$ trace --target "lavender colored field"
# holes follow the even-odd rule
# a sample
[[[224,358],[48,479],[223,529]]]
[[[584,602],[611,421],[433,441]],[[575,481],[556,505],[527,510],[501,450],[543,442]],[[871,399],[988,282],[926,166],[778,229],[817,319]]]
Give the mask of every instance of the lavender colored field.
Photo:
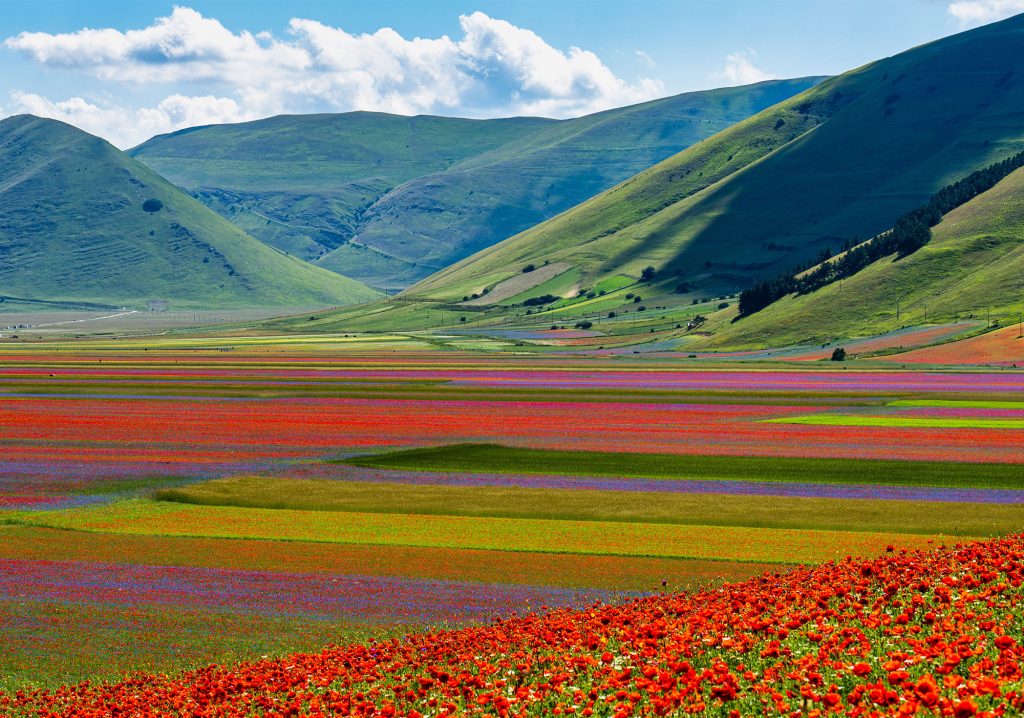
[[[618,599],[629,594],[622,592],[416,579],[412,578],[334,574],[305,574],[192,567],[120,565],[90,562],[42,561],[0,559],[0,600],[53,601],[114,606],[158,605],[273,616],[304,616],[353,624],[416,625],[453,625],[485,621],[498,616],[549,606],[577,606]]]
[[[1024,503],[1024,489],[988,489],[870,484],[865,485],[829,483],[688,479],[682,480],[504,473],[399,470],[388,470],[336,464],[306,464],[290,468],[282,474],[290,478],[323,479],[381,484],[395,483],[431,486],[482,486],[634,492],[850,499],[874,499],[943,502],[1005,504]]]

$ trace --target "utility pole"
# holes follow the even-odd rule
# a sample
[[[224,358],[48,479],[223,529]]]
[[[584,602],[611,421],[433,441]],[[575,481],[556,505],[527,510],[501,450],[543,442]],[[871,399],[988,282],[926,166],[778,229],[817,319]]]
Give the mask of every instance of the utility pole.
[[[1022,333],[1022,325],[1024,325],[1024,314],[1018,312],[1018,338],[1024,337],[1024,333]]]
[[[896,299],[896,321],[899,322],[900,318],[900,299],[898,296]]]

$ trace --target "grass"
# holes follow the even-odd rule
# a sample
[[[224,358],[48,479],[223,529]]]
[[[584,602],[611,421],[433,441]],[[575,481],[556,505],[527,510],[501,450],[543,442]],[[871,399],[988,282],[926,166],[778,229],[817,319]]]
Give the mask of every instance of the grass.
[[[157,137],[132,151],[134,155],[179,185],[191,189],[202,187],[201,199],[265,242],[377,286],[402,287],[571,207],[680,150],[812,85],[817,79],[771,81],[751,86],[689,93],[564,121],[518,118],[481,121],[429,116],[407,117],[367,112],[279,117],[247,123],[199,128]]]
[[[1024,506],[917,501],[778,497],[566,489],[541,489],[512,486],[441,486],[256,477],[235,477],[213,480],[179,488],[159,490],[155,495],[158,500],[198,505],[387,514],[482,517],[690,525],[983,536],[994,536],[1014,532],[1024,525]]]
[[[9,515],[6,523],[120,534],[265,539],[288,541],[430,547],[591,555],[638,556],[794,564],[830,560],[849,555],[876,555],[890,545],[923,549],[932,542],[943,540],[941,536],[885,532],[863,532],[587,521],[305,511],[216,506],[185,505],[136,499],[103,506],[63,511],[44,511]]]
[[[809,482],[942,487],[1024,489],[1019,465],[999,464],[955,463],[955,473],[948,462],[772,457],[689,456],[660,454],[631,454],[608,452],[564,451],[518,448],[489,444],[459,444],[345,458],[342,463],[372,468],[472,472],[546,474],[674,479],[705,479]]]
[[[763,420],[769,423],[796,424],[826,426],[918,428],[983,429],[1024,429],[1024,419],[1001,418],[997,419],[978,417],[965,418],[951,417],[877,416],[823,413],[805,416],[794,416]]]
[[[973,400],[913,399],[915,400],[896,400],[888,403],[889,406],[898,407],[920,407],[981,409],[1004,409],[1024,411],[1024,401]]]
[[[0,241],[0,283],[5,293],[21,298],[68,302],[85,302],[145,309],[149,299],[167,300],[170,310],[195,307],[332,306],[370,300],[377,294],[364,285],[310,265],[260,243],[147,168],[104,141],[63,123],[26,116],[17,116],[0,121],[0,224],[5,228]],[[147,199],[158,199],[163,207],[155,213],[141,209]]]
[[[906,324],[923,324],[973,318],[987,321],[991,317],[1004,324],[1015,323],[1024,307],[1021,298],[1024,287],[1024,250],[1019,239],[1024,230],[1024,170],[1017,170],[988,191],[949,213],[933,230],[932,240],[924,247],[902,260],[891,257],[880,260],[853,276],[804,296],[789,296],[762,311],[733,324],[722,323],[711,343],[715,345],[759,346],[834,340],[838,337],[867,336]],[[1020,352],[1007,358],[1024,357]],[[948,358],[957,359],[956,350]]]

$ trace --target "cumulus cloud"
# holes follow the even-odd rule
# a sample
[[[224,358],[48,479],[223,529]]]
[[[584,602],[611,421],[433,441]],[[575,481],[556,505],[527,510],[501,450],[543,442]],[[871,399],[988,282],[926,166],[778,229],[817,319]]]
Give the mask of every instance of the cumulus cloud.
[[[773,79],[777,79],[777,75],[765,71],[759,68],[754,64],[757,58],[757,52],[751,49],[730,54],[726,56],[725,68],[716,76],[729,85],[745,85]]]
[[[631,83],[616,76],[594,53],[574,46],[565,51],[551,46],[535,33],[477,11],[460,17],[461,38],[406,38],[389,28],[359,35],[309,19],[293,18],[283,39],[268,33],[236,32],[188,7],[177,7],[170,14],[139,30],[87,29],[61,34],[25,32],[5,40],[6,47],[47,68],[83,72],[109,83],[139,88],[166,87],[174,93],[154,108],[108,107],[79,98],[56,102],[20,93],[14,105],[46,107],[61,119],[77,118],[95,128],[107,121],[120,128],[136,123],[169,129],[200,121],[232,121],[287,112],[370,110],[407,114],[432,113],[487,117],[514,115],[573,116],[658,97],[664,90],[659,82],[645,78]],[[100,134],[113,137],[116,133],[107,129]]]
[[[765,71],[755,66],[757,54],[753,49],[727,55],[725,66],[721,72],[715,74],[715,78],[729,86],[736,86],[756,83],[768,80],[777,79],[777,75]]]
[[[963,26],[978,25],[1003,19],[1019,13],[1024,12],[1024,0],[959,0],[948,4],[948,10]]]
[[[11,94],[11,100],[2,115],[29,114],[60,120],[107,139],[121,148],[131,147],[150,137],[185,127],[257,119],[254,115],[244,112],[232,98],[208,96],[190,97],[177,94],[169,96],[154,106],[134,109],[114,104],[91,102],[81,97],[76,97],[55,101],[34,93],[16,91]]]

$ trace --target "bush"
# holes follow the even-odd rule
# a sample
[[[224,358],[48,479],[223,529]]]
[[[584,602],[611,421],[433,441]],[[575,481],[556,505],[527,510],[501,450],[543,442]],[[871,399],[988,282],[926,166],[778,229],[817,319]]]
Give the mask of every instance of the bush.
[[[639,312],[641,312],[646,311],[646,307],[642,305],[637,308],[638,313]]]
[[[163,207],[163,203],[158,199],[152,198],[147,200],[143,203],[142,208],[143,210],[150,213],[155,213],[160,211]]]
[[[590,321],[584,320],[577,322],[574,326],[578,329],[587,330],[591,328],[594,324]]]
[[[650,281],[655,278],[656,272],[656,268],[652,266],[648,266],[642,269],[641,276],[641,281],[645,282]]]
[[[527,265],[522,268],[522,273],[527,273],[535,271],[536,267],[533,263]]]
[[[832,361],[846,361],[846,354],[845,349],[841,347],[837,347],[833,352],[831,358]]]
[[[727,302],[722,302],[718,304],[718,308],[719,310],[728,308],[731,305]]]
[[[558,300],[560,297],[550,294],[546,294],[540,296],[527,299],[522,302],[523,306],[531,307],[534,306],[540,306],[552,303]]]
[[[614,311],[609,311],[607,316],[609,317],[607,318],[615,318],[616,316],[616,312]]]
[[[633,297],[633,302],[635,303],[639,303],[642,301],[642,297],[639,295],[637,295]]]
[[[684,294],[690,291],[691,287],[690,282],[682,282],[675,287],[675,293]]]

